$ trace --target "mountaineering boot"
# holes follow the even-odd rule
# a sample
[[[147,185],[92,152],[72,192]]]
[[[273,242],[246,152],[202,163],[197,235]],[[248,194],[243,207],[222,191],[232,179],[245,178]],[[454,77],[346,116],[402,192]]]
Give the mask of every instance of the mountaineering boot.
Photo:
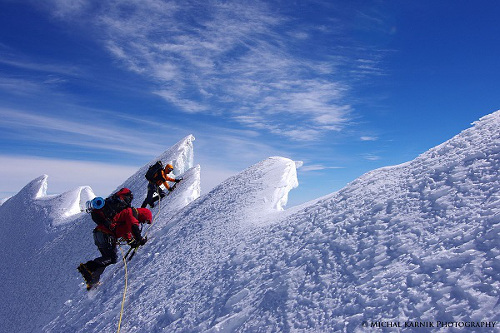
[[[87,290],[89,290],[96,286],[100,285],[99,281],[95,281],[95,279],[92,272],[85,264],[81,263],[78,267],[77,269],[82,275],[85,280]]]
[[[88,283],[87,282],[86,287],[89,292],[91,289],[97,288],[100,284],[101,286],[101,282],[99,281],[98,281],[94,283]]]
[[[79,272],[80,272],[85,280],[86,283],[91,283],[93,279],[92,274],[92,273],[82,262],[77,268]]]

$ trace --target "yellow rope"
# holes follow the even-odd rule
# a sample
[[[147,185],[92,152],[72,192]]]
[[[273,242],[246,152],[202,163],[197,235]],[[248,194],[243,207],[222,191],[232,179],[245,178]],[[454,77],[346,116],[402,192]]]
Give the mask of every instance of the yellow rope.
[[[125,302],[128,283],[128,278],[127,261],[125,257],[122,249],[120,245],[120,250],[121,252],[125,270],[125,283],[121,307],[120,316],[119,320],[117,333],[121,332],[120,331],[123,314],[124,310],[124,306]],[[145,237],[151,228],[153,224],[159,215],[161,210],[161,197],[158,201],[158,210],[157,214],[153,217],[153,221],[151,221],[151,224],[144,236]],[[136,252],[137,248],[133,250]]]
[[[125,301],[126,297],[127,288],[128,284],[128,275],[126,259],[125,259],[122,248],[120,246],[120,250],[122,254],[122,258],[124,263],[125,271],[125,283],[122,301],[121,307],[120,316],[119,320],[117,333],[121,332],[120,331],[123,314]]]

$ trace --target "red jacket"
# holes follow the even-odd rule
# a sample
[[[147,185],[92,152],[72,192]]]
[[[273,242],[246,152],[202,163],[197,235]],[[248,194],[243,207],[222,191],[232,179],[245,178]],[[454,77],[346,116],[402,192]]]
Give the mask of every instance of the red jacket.
[[[134,215],[132,208],[128,208],[121,211],[120,213],[116,214],[111,225],[112,230],[114,227],[114,233],[117,239],[119,238],[123,238],[128,240],[132,239],[133,235],[132,233],[132,229],[134,225],[138,227],[140,226],[138,219]]]
[[[144,223],[151,223],[152,219],[152,214],[148,209],[144,208],[127,208],[116,214],[113,219],[113,223],[111,223],[111,230],[102,225],[97,226],[97,229],[102,232],[109,234],[113,234],[117,239],[122,238],[127,240],[136,239],[141,239],[140,231],[139,227],[141,222]]]

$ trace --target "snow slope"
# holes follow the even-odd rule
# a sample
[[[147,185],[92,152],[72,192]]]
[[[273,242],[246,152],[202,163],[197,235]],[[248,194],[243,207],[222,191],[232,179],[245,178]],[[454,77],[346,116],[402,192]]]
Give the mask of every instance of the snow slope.
[[[375,170],[361,177],[338,192],[299,207],[282,211],[288,191],[297,185],[294,161],[279,157],[269,158],[232,177],[205,195],[168,218],[129,268],[129,286],[122,330],[126,332],[330,332],[334,331],[365,332],[367,325],[381,321],[417,323],[500,321],[499,289],[500,285],[500,182],[498,176],[500,157],[500,111],[483,118],[472,127],[443,144],[402,165]],[[117,268],[121,272],[89,298],[78,293],[69,296],[71,305],[61,308],[58,316],[44,328],[50,332],[110,332],[116,330],[123,288],[123,268]],[[433,331],[464,331],[450,323],[450,327],[435,327]],[[483,331],[498,331],[498,326]]]
[[[447,327],[434,327],[432,331],[461,332],[465,330],[451,323],[497,322],[496,327],[466,330],[484,332],[499,331],[500,313],[500,111],[482,118],[462,133],[405,164],[375,170],[362,176],[338,192],[289,210],[283,210],[289,191],[298,185],[294,161],[280,157],[269,158],[228,179],[207,194],[185,205],[182,198],[168,198],[172,206],[161,207],[159,220],[150,233],[150,240],[128,266],[128,287],[121,332],[320,332],[429,331],[415,328],[366,328],[380,321],[403,324],[447,322]],[[38,325],[24,324],[25,331],[62,332],[114,332],[117,328],[124,285],[124,267],[119,263],[105,273],[105,283],[94,292],[85,293],[72,266],[92,245],[90,241],[83,245],[72,241],[65,233],[61,242],[41,240],[38,246],[53,261],[77,245],[80,255],[70,254],[57,262],[65,276],[73,276],[59,288],[59,294],[49,307],[32,307]],[[191,168],[181,183],[186,197],[199,193],[187,179],[199,179],[197,168]],[[2,309],[0,318],[16,318],[23,315]],[[128,184],[139,192],[142,187],[134,183],[141,177],[132,177]],[[9,213],[8,200],[0,208],[1,216]],[[29,287],[32,283],[32,272],[23,276]],[[19,260],[26,260],[20,255],[13,255]],[[2,282],[7,277],[2,268]],[[41,301],[37,294],[32,300]],[[38,193],[35,187],[30,193]]]
[[[0,253],[0,295],[2,295],[0,304],[1,332],[42,332],[45,325],[61,310],[71,306],[68,295],[82,295],[82,280],[76,269],[78,264],[98,256],[98,252],[93,243],[91,230],[96,226],[88,214],[79,212],[85,202],[95,196],[90,187],[81,187],[60,195],[46,196],[48,176],[44,175],[34,180],[27,185],[16,195],[5,201],[0,207],[0,223],[2,227],[0,242],[2,249]],[[165,211],[178,209],[199,197],[199,166],[193,167],[193,136],[188,136],[156,159],[173,163],[179,176],[183,174],[187,177],[168,198],[165,202]],[[119,187],[129,186],[135,195],[133,206],[140,206],[145,196],[147,184],[144,175],[146,165]]]

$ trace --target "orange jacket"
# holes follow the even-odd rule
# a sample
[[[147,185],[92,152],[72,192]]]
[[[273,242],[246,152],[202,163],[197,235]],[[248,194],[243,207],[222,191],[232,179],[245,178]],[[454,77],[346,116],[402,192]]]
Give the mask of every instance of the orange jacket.
[[[155,181],[155,183],[158,187],[159,186],[163,184],[168,190],[170,187],[167,182],[168,181],[174,182],[176,180],[168,176],[167,167],[164,168],[166,169],[161,170],[161,177],[165,180],[159,180]],[[158,177],[157,176],[157,174],[155,174],[154,178]]]

